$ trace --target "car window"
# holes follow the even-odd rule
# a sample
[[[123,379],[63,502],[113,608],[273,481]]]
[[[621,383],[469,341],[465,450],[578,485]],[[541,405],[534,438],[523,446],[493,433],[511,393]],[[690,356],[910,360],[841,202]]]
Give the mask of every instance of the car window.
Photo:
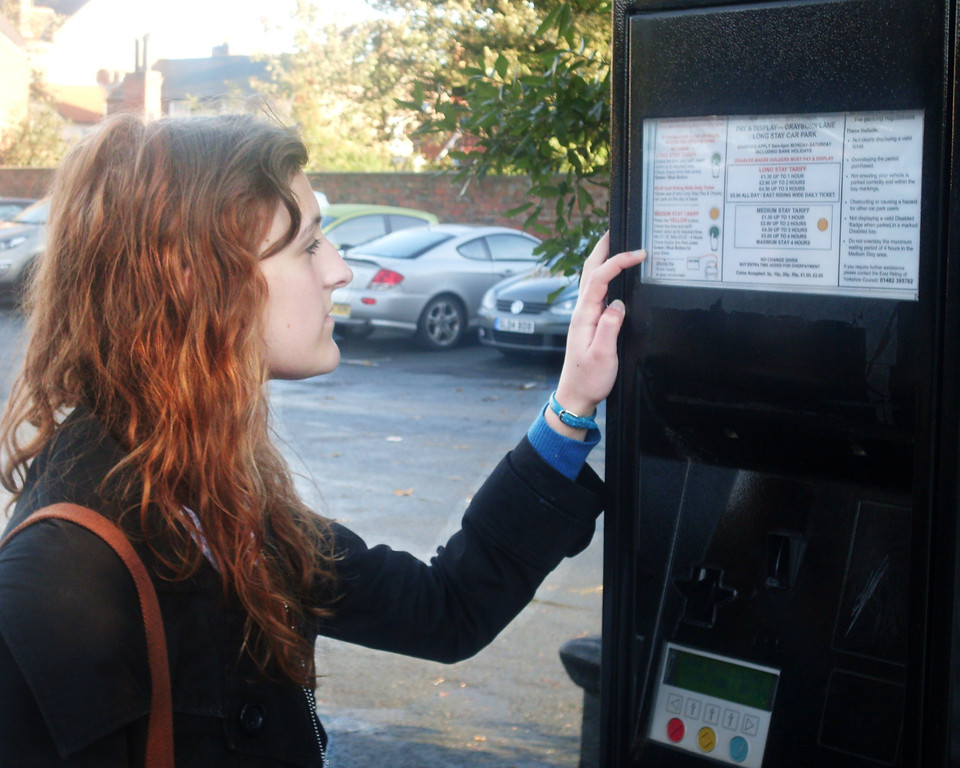
[[[537,261],[538,257],[533,252],[538,242],[532,239],[518,235],[504,234],[491,235],[486,238],[492,257],[495,261],[506,260],[520,260]]]
[[[0,203],[0,220],[5,221],[9,220],[20,211],[24,207],[16,204],[6,204]]]
[[[490,257],[488,250],[483,238],[476,238],[459,246],[457,250],[464,257],[469,259],[489,261]]]
[[[408,259],[415,258],[421,255],[428,250],[453,237],[450,233],[432,230],[426,227],[417,227],[404,229],[387,235],[367,244],[360,250],[363,255]]]
[[[392,231],[413,227],[425,226],[430,223],[421,218],[407,215],[391,214],[388,217],[390,229]]]
[[[49,202],[44,201],[42,202],[33,204],[14,217],[13,221],[18,223],[35,224],[46,224],[49,212]]]
[[[384,216],[380,214],[368,214],[347,219],[335,225],[326,234],[327,239],[335,246],[339,248],[352,247],[366,243],[387,233],[387,224]]]

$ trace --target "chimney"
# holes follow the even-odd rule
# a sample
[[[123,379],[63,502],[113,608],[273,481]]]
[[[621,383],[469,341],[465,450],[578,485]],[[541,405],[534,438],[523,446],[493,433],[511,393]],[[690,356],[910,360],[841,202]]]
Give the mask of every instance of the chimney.
[[[160,72],[148,69],[147,49],[149,34],[135,41],[135,70],[124,77],[122,87],[115,97],[112,93],[108,103],[108,113],[127,111],[139,113],[149,120],[155,119],[161,116],[162,108],[162,86],[163,78]]]

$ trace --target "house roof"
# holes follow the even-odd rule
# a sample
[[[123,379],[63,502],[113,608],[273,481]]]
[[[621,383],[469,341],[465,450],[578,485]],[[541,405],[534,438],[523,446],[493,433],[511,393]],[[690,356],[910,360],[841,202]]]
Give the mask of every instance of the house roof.
[[[65,86],[59,85],[51,87],[57,100],[57,110],[65,118],[76,123],[95,123],[101,120],[106,112],[106,93],[101,86]]]
[[[162,98],[167,101],[194,98],[212,98],[222,96],[229,92],[232,86],[239,87],[242,93],[247,94],[252,92],[250,84],[251,78],[267,78],[267,63],[261,61],[253,62],[249,56],[233,55],[196,59],[160,59],[152,67],[163,75]]]
[[[101,121],[104,116],[103,112],[96,112],[77,105],[62,102],[57,105],[57,112],[64,118],[72,123],[93,125]]]

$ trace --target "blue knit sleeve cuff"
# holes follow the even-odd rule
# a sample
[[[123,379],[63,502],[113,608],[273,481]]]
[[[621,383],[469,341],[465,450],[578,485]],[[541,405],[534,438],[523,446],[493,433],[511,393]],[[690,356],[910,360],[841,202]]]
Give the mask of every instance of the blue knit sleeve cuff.
[[[600,430],[588,430],[585,441],[581,441],[569,438],[554,431],[545,420],[545,407],[529,430],[527,436],[530,443],[541,457],[554,468],[570,479],[575,480],[583,467],[592,448],[598,444],[600,439]]]

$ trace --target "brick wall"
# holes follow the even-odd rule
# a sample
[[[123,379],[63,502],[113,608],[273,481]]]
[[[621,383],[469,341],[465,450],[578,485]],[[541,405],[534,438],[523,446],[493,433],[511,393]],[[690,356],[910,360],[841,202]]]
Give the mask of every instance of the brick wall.
[[[503,225],[521,227],[525,214],[512,218],[504,217],[504,212],[531,201],[527,194],[528,180],[523,176],[487,177],[481,180],[472,179],[467,183],[455,184],[452,175],[429,173],[308,173],[314,188],[323,191],[331,202],[354,203],[372,203],[420,208],[435,213],[441,221]],[[597,188],[591,191],[599,202],[605,204],[608,199],[607,189]],[[552,206],[548,206],[542,223],[552,222]]]
[[[501,177],[472,180],[467,184],[454,185],[452,176],[428,173],[321,173],[309,175],[314,188],[323,191],[331,202],[354,203],[372,203],[420,208],[434,213],[443,221],[456,221],[469,223],[521,225],[522,217],[509,221],[502,213],[528,201],[526,194],[527,181],[525,177]]]
[[[14,168],[0,167],[0,196],[38,198],[45,194],[52,177],[52,170],[43,168]]]
[[[331,202],[348,203],[372,203],[420,208],[435,213],[441,221],[507,225],[520,227],[524,216],[511,219],[505,217],[503,213],[528,201],[526,194],[527,182],[526,177],[488,177],[482,180],[472,180],[466,185],[454,185],[451,175],[427,173],[310,173],[309,177],[314,188],[323,191]],[[38,197],[43,195],[50,181],[51,171],[47,169],[21,168],[0,168],[0,195]],[[606,195],[606,190],[597,190],[597,194]],[[545,223],[553,220],[547,216]]]

